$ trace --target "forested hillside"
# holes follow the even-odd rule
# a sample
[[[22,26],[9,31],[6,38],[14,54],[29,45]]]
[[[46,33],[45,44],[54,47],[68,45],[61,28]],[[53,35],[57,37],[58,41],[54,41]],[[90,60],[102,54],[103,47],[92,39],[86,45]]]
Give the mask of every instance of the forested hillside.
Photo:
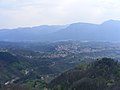
[[[120,86],[120,64],[119,62],[109,58],[105,58],[89,63],[81,63],[79,66],[64,73],[63,73],[55,79],[49,84],[52,89],[53,90],[118,90],[120,89],[119,84]]]
[[[119,43],[99,42],[88,42],[68,41],[62,41],[60,42],[51,42],[53,43],[47,42],[43,43],[35,42],[36,43],[30,42],[0,42],[0,77],[1,83],[0,81],[1,88],[14,88],[18,87],[32,89],[42,89],[49,88],[48,86],[51,81],[51,86],[56,77],[58,77],[58,79],[62,72],[63,74],[67,72],[73,71],[72,75],[74,75],[74,74],[79,77],[80,76],[74,73],[80,73],[78,67],[80,67],[86,70],[83,74],[79,74],[84,76],[86,75],[91,71],[94,69],[86,69],[92,65],[90,63],[95,61],[98,59],[105,57],[110,58],[114,58],[112,59],[120,61],[120,48]],[[65,79],[61,78],[59,81],[68,79],[69,76],[64,76],[67,78]],[[74,67],[78,66],[75,70],[72,68],[76,68]],[[71,76],[69,77],[73,78],[75,77]],[[56,84],[58,83],[55,83],[56,87],[57,86]],[[72,85],[71,82],[70,85]],[[84,75],[85,72],[86,74]],[[99,75],[98,73],[97,76]]]

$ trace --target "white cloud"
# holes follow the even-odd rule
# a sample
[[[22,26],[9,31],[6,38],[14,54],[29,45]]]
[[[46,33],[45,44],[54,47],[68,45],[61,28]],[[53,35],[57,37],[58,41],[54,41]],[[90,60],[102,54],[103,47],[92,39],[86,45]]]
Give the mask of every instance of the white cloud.
[[[9,28],[25,26],[31,26],[45,24],[63,24],[75,22],[87,22],[100,23],[106,20],[111,19],[120,19],[120,11],[119,13],[120,7],[120,0],[0,0],[0,28]]]

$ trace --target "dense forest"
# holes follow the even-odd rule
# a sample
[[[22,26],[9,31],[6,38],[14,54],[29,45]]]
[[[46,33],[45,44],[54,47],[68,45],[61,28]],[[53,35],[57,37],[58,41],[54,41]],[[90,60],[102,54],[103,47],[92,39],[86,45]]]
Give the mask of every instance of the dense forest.
[[[89,63],[81,63],[79,66],[64,73],[63,73],[52,81],[51,80],[50,87],[54,90],[118,90],[120,89],[119,84],[120,86],[120,64],[119,62],[109,58],[104,58],[99,60],[99,59],[93,62]]]
[[[119,86],[119,66],[120,54],[119,56],[120,50],[119,43],[101,42],[88,42],[68,41],[63,41],[59,42],[52,42],[54,43],[47,42],[43,43],[35,42],[36,43],[30,42],[0,42],[0,89],[3,90],[25,90],[50,90],[65,90],[69,89],[76,90],[80,90],[77,88],[84,88],[83,90],[86,90],[84,86],[83,83],[86,83],[93,87],[90,87],[90,89],[94,90],[99,87],[101,87],[100,90],[107,89],[112,89]],[[84,87],[79,87],[80,83]],[[106,57],[108,58],[103,58]],[[117,80],[118,82],[115,81]]]
[[[118,90],[120,89],[119,84],[120,86],[120,63],[117,61],[110,58],[101,58],[103,59],[98,59],[95,61],[87,63],[81,63],[76,67],[65,72],[60,75],[47,84],[44,83],[39,81],[34,81],[34,83],[32,83],[33,87],[35,88],[32,89],[28,88],[25,86],[18,84],[13,84],[2,87],[1,86],[1,90]],[[44,86],[41,88],[36,88],[34,87],[38,87],[36,86]]]

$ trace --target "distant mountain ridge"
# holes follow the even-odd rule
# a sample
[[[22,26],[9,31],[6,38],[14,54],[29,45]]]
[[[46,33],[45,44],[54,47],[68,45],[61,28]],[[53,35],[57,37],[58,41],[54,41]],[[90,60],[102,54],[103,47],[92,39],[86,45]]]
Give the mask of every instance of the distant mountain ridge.
[[[82,23],[75,23],[68,25],[58,26],[60,25],[54,25],[50,26],[46,25],[35,27],[30,28],[26,28],[10,29],[12,30],[6,29],[1,29],[0,32],[0,41],[49,41],[72,40],[89,41],[120,41],[120,21],[114,20],[108,20],[110,21],[106,21],[101,24]]]

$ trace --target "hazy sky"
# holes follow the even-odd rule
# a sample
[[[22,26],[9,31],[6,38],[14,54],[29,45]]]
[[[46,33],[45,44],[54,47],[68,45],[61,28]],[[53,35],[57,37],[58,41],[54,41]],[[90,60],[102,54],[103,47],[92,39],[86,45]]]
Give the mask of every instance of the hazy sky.
[[[30,26],[48,24],[67,24],[77,22],[85,22],[100,23],[106,20],[111,19],[116,19],[120,20],[120,0],[0,0],[0,28],[10,28]]]

